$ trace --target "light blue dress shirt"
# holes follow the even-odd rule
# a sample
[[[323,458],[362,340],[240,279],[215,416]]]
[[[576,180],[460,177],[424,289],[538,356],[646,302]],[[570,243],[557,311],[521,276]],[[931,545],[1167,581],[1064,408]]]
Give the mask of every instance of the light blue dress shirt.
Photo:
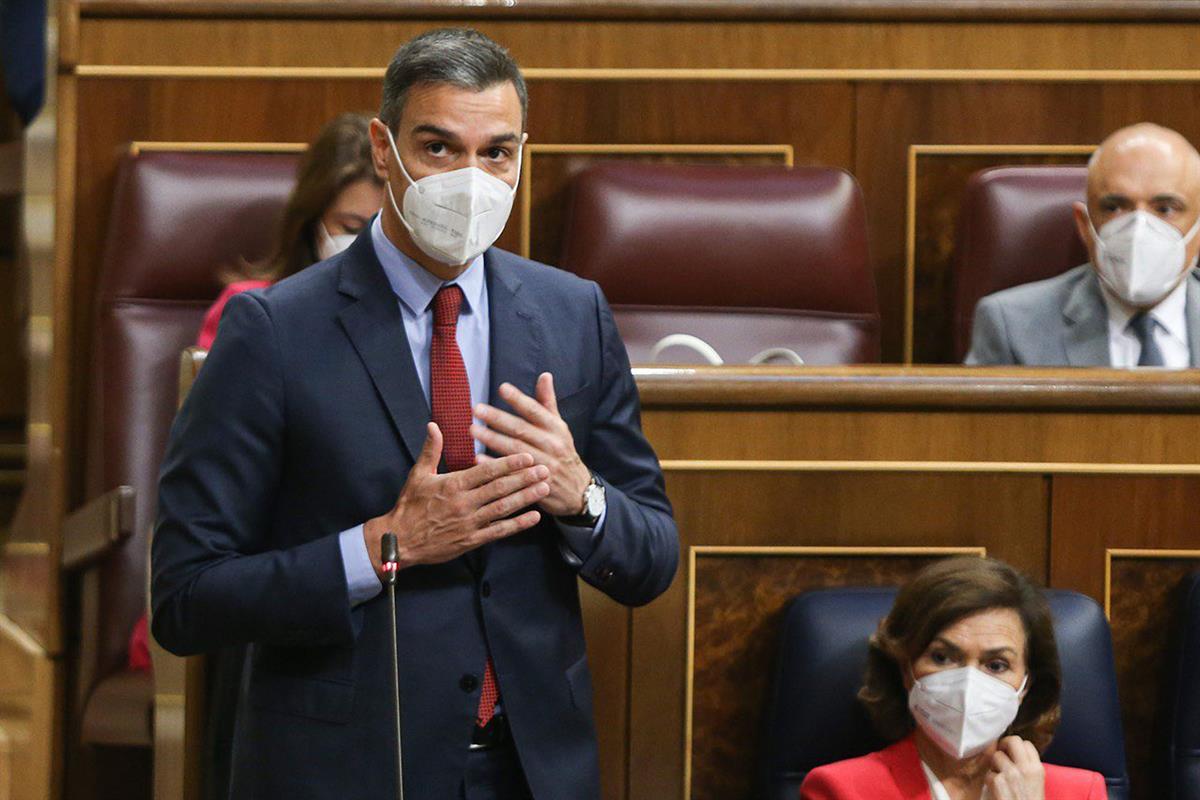
[[[400,251],[387,237],[382,228],[381,215],[376,215],[369,230],[375,251],[398,302],[411,352],[426,400],[430,403],[430,367],[433,320],[432,300],[443,284],[458,284],[465,295],[456,332],[456,338],[466,369],[470,386],[472,406],[488,402],[490,382],[490,336],[488,294],[484,273],[484,257],[480,255],[453,281],[443,282]],[[375,572],[364,541],[362,524],[340,533],[339,541],[352,607],[369,600],[383,589]],[[577,566],[591,553],[604,521],[603,513],[594,529],[559,524],[569,550],[563,549],[563,557]],[[482,443],[475,441],[476,453],[484,451]]]

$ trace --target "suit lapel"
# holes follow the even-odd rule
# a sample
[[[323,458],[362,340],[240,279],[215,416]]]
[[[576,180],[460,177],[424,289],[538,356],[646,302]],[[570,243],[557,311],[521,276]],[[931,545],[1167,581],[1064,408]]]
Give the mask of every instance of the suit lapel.
[[[357,353],[363,362],[396,430],[413,460],[418,456],[425,440],[425,427],[430,418],[430,410],[419,382],[397,300],[375,254],[371,236],[360,236],[347,251],[340,267],[339,291],[357,300],[339,312],[339,320]]]
[[[1068,362],[1072,366],[1111,366],[1111,358],[1109,350],[1107,312],[1097,278],[1090,266],[1071,290],[1063,310],[1066,327],[1064,345]]]
[[[1185,318],[1189,347],[1190,367],[1200,366],[1200,275],[1192,270],[1187,279]]]
[[[498,386],[504,382],[511,383],[524,392],[532,395],[540,369],[544,361],[544,338],[541,323],[541,317],[510,256],[502,251],[491,249],[485,255],[485,275],[488,291],[490,326],[490,368],[489,403],[498,407],[507,408],[498,396]]]

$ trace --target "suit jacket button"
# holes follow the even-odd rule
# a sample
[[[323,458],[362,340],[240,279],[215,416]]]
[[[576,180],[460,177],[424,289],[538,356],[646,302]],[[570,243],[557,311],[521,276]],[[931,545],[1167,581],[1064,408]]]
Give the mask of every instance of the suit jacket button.
[[[596,574],[597,579],[602,583],[606,583],[610,581],[614,575],[614,570],[610,567],[606,566],[599,569]]]
[[[463,675],[460,680],[459,685],[462,690],[467,693],[473,692],[478,686],[478,680],[476,676],[468,673]]]
[[[483,581],[480,587],[480,592],[481,596],[485,598],[489,597],[491,593],[491,589],[489,581]]]

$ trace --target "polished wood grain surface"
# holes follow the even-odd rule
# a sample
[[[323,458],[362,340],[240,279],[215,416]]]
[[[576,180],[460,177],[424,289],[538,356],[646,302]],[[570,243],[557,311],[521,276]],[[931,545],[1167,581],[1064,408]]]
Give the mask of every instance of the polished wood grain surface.
[[[1113,557],[1111,573],[1112,602],[1109,614],[1119,678],[1118,686],[1126,737],[1126,749],[1135,800],[1147,800],[1168,796],[1170,790],[1166,768],[1166,755],[1170,746],[1172,696],[1167,693],[1174,684],[1171,673],[1179,668],[1171,659],[1178,635],[1182,580],[1200,568],[1200,549],[1191,558]]]
[[[861,408],[1012,409],[1153,409],[1194,412],[1200,402],[1200,370],[1167,372],[1101,369],[858,366],[825,368],[757,367],[703,367],[634,366],[644,407],[812,407]]]
[[[58,716],[57,685],[62,676],[61,664],[54,661],[12,620],[0,612],[0,796],[8,800],[41,800],[56,796],[61,787],[62,770],[58,730],[62,723]]]
[[[983,21],[970,24],[918,21],[755,21],[520,19],[507,14],[432,18],[342,19],[333,24],[323,19],[246,18],[209,15],[195,19],[149,14],[121,19],[85,14],[79,19],[78,57],[67,65],[174,65],[274,67],[363,67],[382,72],[397,45],[424,29],[451,24],[471,25],[508,46],[525,70],[665,68],[679,70],[1008,70],[1004,78],[1021,80],[1021,73],[1040,70],[1105,71],[1109,80],[1123,80],[1121,70],[1196,70],[1200,57],[1185,47],[1194,39],[1200,18],[1171,22],[1128,22],[1116,26],[1074,21],[1060,23]],[[887,81],[905,76],[867,73],[861,77]]]
[[[489,17],[499,12],[518,17],[592,19],[619,18],[693,18],[718,20],[741,19],[769,20],[797,18],[879,20],[931,19],[952,21],[997,19],[1072,20],[1104,21],[1200,19],[1200,10],[1186,0],[839,0],[693,0],[585,0],[576,3],[569,0],[351,0],[334,5],[308,0],[83,0],[80,4],[88,15],[196,15],[300,17],[382,17],[415,16],[434,18],[444,15]]]

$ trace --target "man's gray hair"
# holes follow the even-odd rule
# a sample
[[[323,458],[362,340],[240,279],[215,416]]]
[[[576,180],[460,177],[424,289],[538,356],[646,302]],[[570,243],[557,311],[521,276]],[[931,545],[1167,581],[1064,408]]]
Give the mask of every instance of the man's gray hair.
[[[412,39],[399,48],[388,66],[383,83],[383,97],[379,117],[395,134],[410,88],[418,84],[448,84],[469,90],[482,91],[500,83],[512,82],[520,100],[523,128],[527,111],[527,89],[519,67],[505,48],[483,34],[471,29],[444,28],[427,32]]]

